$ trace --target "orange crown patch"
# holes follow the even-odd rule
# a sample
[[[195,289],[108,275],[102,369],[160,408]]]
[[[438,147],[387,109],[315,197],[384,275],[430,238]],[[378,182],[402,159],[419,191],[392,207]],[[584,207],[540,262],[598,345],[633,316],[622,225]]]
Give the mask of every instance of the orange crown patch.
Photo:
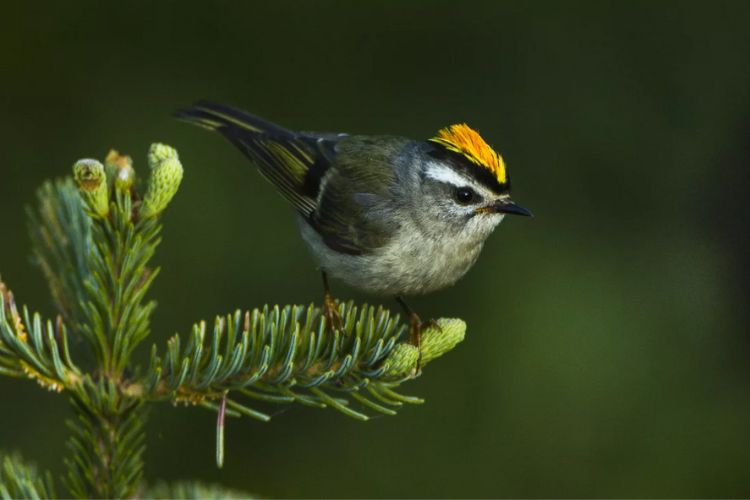
[[[436,137],[431,138],[430,141],[440,144],[449,150],[463,155],[473,163],[492,172],[500,184],[507,184],[507,178],[506,169],[502,157],[489,146],[477,132],[465,124],[455,124],[440,130]]]

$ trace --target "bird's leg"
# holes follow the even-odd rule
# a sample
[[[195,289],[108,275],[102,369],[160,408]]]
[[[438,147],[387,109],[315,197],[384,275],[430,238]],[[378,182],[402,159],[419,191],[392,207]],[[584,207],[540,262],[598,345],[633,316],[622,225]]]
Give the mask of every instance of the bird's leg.
[[[409,319],[409,343],[417,347],[419,355],[418,356],[416,371],[418,374],[421,370],[422,359],[421,342],[421,334],[423,329],[429,326],[437,325],[432,319],[426,322],[422,322],[419,316],[407,304],[402,297],[398,296],[396,300],[405,312]]]
[[[326,319],[326,324],[328,328],[341,331],[343,330],[343,322],[336,301],[331,293],[326,271],[322,271],[322,276],[324,289],[323,310],[323,314]]]

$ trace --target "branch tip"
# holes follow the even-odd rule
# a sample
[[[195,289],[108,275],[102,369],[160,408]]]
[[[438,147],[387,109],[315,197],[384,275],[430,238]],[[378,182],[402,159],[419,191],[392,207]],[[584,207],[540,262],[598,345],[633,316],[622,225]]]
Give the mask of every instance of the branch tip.
[[[148,156],[149,165],[151,169],[151,173],[141,212],[142,217],[152,217],[157,215],[165,209],[176,193],[183,178],[183,168],[179,160],[177,152],[173,147],[156,143],[151,146]]]
[[[106,217],[109,211],[109,198],[107,180],[104,167],[99,161],[91,159],[83,159],[76,162],[73,167],[74,178],[77,184],[82,197],[93,214],[99,217]]]

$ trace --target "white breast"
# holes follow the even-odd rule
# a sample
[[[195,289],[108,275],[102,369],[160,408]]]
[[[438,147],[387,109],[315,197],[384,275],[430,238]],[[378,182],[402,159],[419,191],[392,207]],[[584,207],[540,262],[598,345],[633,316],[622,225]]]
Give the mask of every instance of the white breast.
[[[443,236],[438,240],[425,235],[415,227],[403,226],[398,237],[393,238],[389,244],[370,255],[361,256],[341,254],[330,249],[322,240],[318,233],[301,219],[300,228],[304,239],[321,266],[329,275],[366,292],[381,295],[411,295],[427,293],[452,285],[470,269],[480,254],[486,234],[476,238]]]

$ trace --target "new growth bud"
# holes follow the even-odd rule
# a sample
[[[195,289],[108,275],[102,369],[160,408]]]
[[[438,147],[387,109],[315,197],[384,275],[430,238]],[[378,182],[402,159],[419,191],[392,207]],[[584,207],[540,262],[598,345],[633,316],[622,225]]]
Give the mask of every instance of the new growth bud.
[[[132,165],[132,160],[130,156],[126,155],[121,155],[117,150],[111,149],[105,160],[105,167],[108,178],[113,182],[116,189],[122,191],[129,191],[134,183],[135,177],[135,172]]]
[[[385,369],[385,375],[390,377],[399,378],[415,373],[419,356],[419,351],[417,347],[405,342],[403,342],[396,345],[391,352],[384,363]]]
[[[456,345],[464,340],[466,331],[466,324],[463,320],[456,318],[441,318],[436,321],[437,327],[433,326],[426,329],[422,333],[421,345],[422,353],[422,364],[424,365],[452,350]]]
[[[152,217],[157,215],[165,209],[179,188],[183,175],[183,169],[175,149],[163,144],[152,144],[148,156],[148,160],[151,171],[149,182],[141,210],[141,217]]]
[[[451,350],[465,338],[466,324],[462,319],[448,318],[441,318],[436,321],[436,326],[429,326],[421,333],[421,365],[423,366]],[[399,378],[415,374],[419,360],[419,350],[416,346],[403,342],[395,346],[384,362],[386,376]]]
[[[103,165],[98,161],[91,159],[82,159],[75,163],[73,167],[74,178],[77,184],[82,197],[92,213],[100,217],[106,217],[109,212],[109,201],[107,181]]]

